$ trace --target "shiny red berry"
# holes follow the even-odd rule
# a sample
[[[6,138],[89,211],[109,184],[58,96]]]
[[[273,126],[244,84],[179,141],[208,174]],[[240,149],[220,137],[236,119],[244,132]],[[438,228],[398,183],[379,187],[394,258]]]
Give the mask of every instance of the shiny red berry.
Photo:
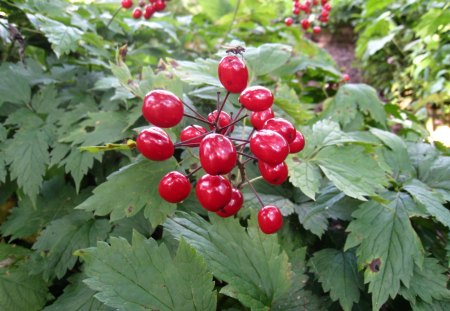
[[[263,127],[265,122],[269,119],[274,118],[274,113],[271,108],[268,108],[268,109],[261,111],[256,112],[252,112],[250,117],[250,121],[253,127],[257,130],[261,130]]]
[[[131,0],[122,0],[121,3],[122,7],[126,9],[131,8],[133,5],[133,1]]]
[[[142,111],[144,118],[149,122],[159,127],[166,128],[172,127],[176,125],[180,122],[183,117],[184,111],[183,104],[179,98],[174,94],[168,91],[164,90],[154,90],[145,95]]]
[[[267,109],[271,107],[274,101],[274,97],[271,91],[265,87],[259,86],[253,86],[244,90],[241,94],[239,98],[239,102],[247,109],[251,111],[262,111]]]
[[[178,203],[182,201],[188,197],[190,193],[191,189],[191,185],[188,178],[184,175],[176,171],[172,171],[165,175],[160,181],[158,187],[158,191],[161,197],[165,200],[171,203]]]
[[[282,227],[283,221],[282,215],[280,209],[275,206],[271,205],[267,205],[260,209],[258,213],[258,223],[261,231],[267,234],[271,234],[276,232]]]
[[[218,76],[221,83],[228,92],[235,93],[240,93],[247,87],[248,79],[248,70],[243,60],[234,55],[224,56],[220,62],[218,68]]]
[[[276,132],[283,136],[288,144],[292,143],[294,141],[296,134],[296,130],[292,123],[282,118],[271,118],[266,121],[263,127],[263,129],[275,131]]]
[[[154,6],[155,11],[161,11],[165,9],[166,8],[166,4],[165,1],[160,1],[162,0],[154,2],[153,6]]]
[[[300,7],[294,7],[292,13],[295,15],[299,15],[300,13]]]
[[[217,125],[221,128],[225,127],[231,124],[232,120],[231,116],[227,113],[223,111],[221,111]],[[208,121],[214,123],[216,120],[218,112],[219,111],[215,110],[209,114],[208,115]],[[227,128],[221,131],[220,132],[220,133],[224,133],[228,131],[228,133],[229,133],[233,132],[234,128],[234,124],[230,129]],[[209,126],[211,130],[215,127],[211,125]]]
[[[279,164],[273,165],[267,163],[260,160],[259,162],[258,160],[258,167],[262,177],[266,181],[271,184],[278,185],[282,184],[287,178],[288,176],[288,169],[287,165],[283,162]]]
[[[137,19],[141,18],[142,14],[142,10],[139,8],[135,8],[133,11],[132,17],[135,19]]]
[[[152,128],[145,129],[139,134],[137,138],[136,143],[137,148],[142,155],[151,160],[157,161],[161,161],[165,160],[169,158],[173,155],[174,151],[174,146],[168,134],[164,132],[161,128],[155,127],[150,127]]]
[[[234,167],[236,165],[237,157],[236,149],[233,143],[225,136],[220,134],[212,133],[204,137],[199,148],[199,152],[200,162],[205,172],[211,175],[221,175],[229,173]]]
[[[293,142],[289,144],[290,153],[295,153],[299,152],[303,150],[305,145],[305,140],[303,134],[299,131],[297,129],[296,134],[296,136]]]
[[[289,153],[289,146],[285,139],[281,135],[276,132],[269,130],[264,130],[264,129],[253,134],[250,140],[250,149],[255,156],[259,159],[270,164],[278,164],[284,161]]]
[[[305,30],[309,29],[310,25],[310,23],[308,19],[304,19],[301,21],[301,25],[304,30]]]
[[[239,211],[243,204],[244,199],[242,194],[238,189],[234,188],[233,187],[230,201],[222,208],[215,213],[221,217],[229,217],[234,215]]]
[[[189,125],[181,131],[180,136],[181,143],[182,142],[186,142],[186,145],[187,143],[189,147],[194,147],[199,146],[199,145],[203,139],[202,135],[207,133],[207,131],[204,127],[197,125]]]
[[[314,26],[313,29],[313,33],[317,34],[321,32],[321,27],[319,26]]]
[[[152,16],[155,12],[154,6],[152,5],[147,5],[144,10],[144,18],[147,19],[151,18]]]
[[[331,12],[332,6],[328,3],[327,3],[323,5],[323,9],[329,12],[330,10]]]
[[[232,187],[229,181],[224,177],[219,175],[215,176],[206,174],[199,179],[196,186],[196,194],[199,201],[203,208],[207,209],[209,211],[216,212],[222,208],[227,205],[231,198],[232,191]]]
[[[292,17],[289,17],[285,18],[284,22],[286,26],[291,26],[293,23],[293,19]]]
[[[348,74],[344,74],[343,76],[343,80],[347,82],[350,80],[350,76]]]
[[[321,17],[324,18],[328,18],[329,16],[329,11],[328,11],[324,9],[323,9],[321,13]]]

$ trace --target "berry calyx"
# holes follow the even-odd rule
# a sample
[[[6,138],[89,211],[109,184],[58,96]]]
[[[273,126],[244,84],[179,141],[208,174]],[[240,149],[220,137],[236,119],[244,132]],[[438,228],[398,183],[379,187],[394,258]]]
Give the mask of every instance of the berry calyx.
[[[181,143],[182,142],[186,142],[190,148],[191,147],[199,146],[202,140],[203,140],[203,136],[202,135],[207,133],[207,131],[204,127],[197,125],[189,125],[181,131],[180,136]]]
[[[261,130],[268,119],[274,118],[274,113],[271,108],[268,108],[268,109],[261,111],[256,112],[252,112],[250,117],[250,121],[253,127],[257,130]]]
[[[217,124],[220,128],[223,128],[231,124],[232,120],[231,116],[227,113],[221,110]],[[216,120],[218,112],[219,111],[215,110],[214,111],[209,114],[208,113],[208,118],[207,118],[209,122],[214,123],[216,122]],[[222,133],[226,132],[231,133],[234,129],[234,124],[229,131],[228,128],[226,129],[219,132]],[[215,127],[211,125],[209,126],[211,130]]]
[[[289,27],[290,26],[293,24],[293,18],[291,17],[286,17],[284,21],[285,25]]]
[[[267,163],[260,160],[259,162],[258,160],[258,167],[262,177],[265,180],[269,183],[275,185],[279,185],[281,184],[287,179],[288,175],[288,169],[287,165],[283,162],[279,164],[273,165]]]
[[[264,129],[253,134],[250,140],[250,149],[257,158],[263,161],[273,165],[278,164],[284,161],[289,153],[289,146],[285,139],[281,135],[276,132],[269,130],[264,130]]]
[[[176,171],[172,171],[165,175],[160,181],[158,187],[158,191],[161,197],[165,200],[171,203],[178,203],[182,201],[188,197],[190,193],[191,189],[191,185],[189,179],[184,175]]]
[[[267,109],[271,107],[274,101],[274,97],[271,91],[265,87],[259,86],[254,86],[246,89],[242,92],[239,98],[239,102],[247,109],[251,111],[262,111]]]
[[[230,183],[227,179],[222,176],[218,176],[210,175],[206,174],[199,179],[196,186],[196,195],[202,207],[209,211],[216,212],[222,208],[227,205],[231,198],[232,191],[232,187]]]
[[[181,120],[183,118],[184,110],[183,104],[179,98],[174,94],[168,91],[164,90],[154,90],[145,95],[142,111],[144,118],[150,123],[163,128],[169,128],[174,126],[178,124]]]
[[[297,153],[303,150],[305,145],[305,139],[303,135],[300,131],[297,130],[296,132],[296,136],[293,142],[289,144],[290,153]]]
[[[213,133],[204,137],[200,145],[199,150],[200,163],[205,171],[206,172],[211,175],[221,175],[229,173],[233,169],[236,164],[237,158],[237,153],[234,144],[226,136],[219,134]]]
[[[309,29],[310,25],[310,23],[308,19],[304,19],[301,21],[301,25],[304,30],[305,30]]]
[[[267,234],[272,234],[278,231],[281,227],[283,223],[283,220],[281,212],[276,206],[271,205],[267,205],[260,209],[258,213],[258,223],[261,231]]]
[[[248,79],[248,70],[245,64],[241,59],[234,55],[224,56],[220,62],[218,68],[218,76],[221,83],[228,92],[235,93],[240,93],[247,87]]]
[[[161,128],[155,127],[150,127],[152,128],[145,129],[139,134],[136,140],[136,146],[140,153],[147,158],[151,160],[157,161],[161,161],[165,160],[169,158],[173,155],[174,151],[174,146],[168,134],[164,132]]]
[[[288,121],[282,118],[271,118],[266,121],[263,127],[263,129],[275,131],[276,132],[283,136],[287,142],[289,144],[293,142],[295,138],[296,134],[296,130],[294,126]]]
[[[133,1],[131,0],[122,0],[121,2],[121,6],[126,9],[131,8],[133,5]]]
[[[216,212],[219,216],[224,218],[229,217],[234,215],[239,211],[243,204],[243,196],[241,192],[236,188],[234,188],[233,187],[230,201],[222,208]]]
[[[141,18],[142,14],[142,10],[139,8],[135,8],[133,11],[132,16],[134,19],[138,19]]]

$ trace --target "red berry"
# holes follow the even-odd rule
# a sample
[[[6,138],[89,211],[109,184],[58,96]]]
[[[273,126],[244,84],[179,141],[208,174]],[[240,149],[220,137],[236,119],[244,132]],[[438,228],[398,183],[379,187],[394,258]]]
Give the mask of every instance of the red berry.
[[[284,161],[289,153],[289,146],[285,139],[281,135],[276,132],[269,130],[264,130],[264,129],[253,134],[250,140],[250,148],[253,154],[259,159],[270,164],[278,164]]]
[[[220,134],[213,133],[204,137],[199,148],[199,155],[201,164],[206,173],[213,175],[221,175],[229,173],[234,167],[236,165],[237,157],[236,149],[233,143],[227,137]]]
[[[132,16],[134,19],[138,19],[141,18],[142,14],[142,10],[139,8],[135,8],[133,12]]]
[[[321,13],[321,17],[324,18],[328,18],[329,16],[329,11],[328,11],[324,9],[323,9]]]
[[[229,55],[224,57],[220,62],[218,68],[218,72],[219,80],[226,90],[232,93],[240,93],[247,87],[248,79],[248,70],[244,62],[238,57],[233,55]]]
[[[253,86],[244,90],[241,94],[239,98],[239,102],[247,109],[251,111],[262,111],[267,109],[271,107],[274,101],[274,97],[271,91],[265,87],[259,86]]]
[[[162,0],[154,2],[153,6],[154,6],[155,11],[161,11],[165,9],[166,8],[166,4],[165,1],[160,1]]]
[[[344,74],[343,77],[344,81],[349,81],[350,80],[350,76],[348,74]]]
[[[139,0],[138,6],[139,4],[140,7],[144,7],[146,5],[146,1],[144,0]]]
[[[155,12],[154,6],[152,5],[147,5],[145,8],[144,14],[144,18],[147,19],[151,18],[151,17]]]
[[[326,4],[327,2],[328,4],[328,0],[321,0],[321,2],[322,6]]]
[[[279,209],[275,206],[271,205],[267,205],[260,209],[258,213],[258,223],[261,231],[267,234],[271,234],[276,232],[282,227],[283,221],[282,215]]]
[[[167,174],[163,177],[159,183],[158,187],[158,191],[161,197],[165,200],[171,203],[178,203],[182,201],[188,197],[190,193],[191,189],[191,185],[188,178],[184,175],[176,171],[172,171]]]
[[[299,15],[300,13],[300,7],[294,7],[293,10],[293,14],[295,15]]]
[[[216,176],[206,174],[199,179],[196,186],[196,194],[199,201],[202,206],[209,211],[215,212],[227,205],[231,198],[232,191],[232,187],[230,183],[227,179],[220,175]]]
[[[289,144],[290,153],[295,153],[299,152],[303,150],[305,145],[305,140],[303,134],[299,131],[297,129],[296,134],[296,136],[293,142]]]
[[[305,0],[305,4],[304,2],[305,6],[309,7],[308,8],[312,6],[312,5],[311,1],[307,0],[306,2]]]
[[[319,4],[319,1],[317,0],[313,0],[313,5],[315,6]]]
[[[189,144],[189,147],[194,147],[199,145],[203,139],[203,137],[199,137],[200,136],[206,133],[207,133],[207,131],[204,127],[197,125],[189,125],[181,131],[180,136],[181,143],[182,142],[188,141],[185,143]],[[198,137],[197,139],[194,138]]]
[[[323,9],[329,12],[332,8],[330,4],[328,3],[327,3],[323,5]]]
[[[155,90],[150,92],[145,96],[142,111],[144,118],[149,122],[159,127],[166,128],[172,127],[176,125],[180,122],[183,117],[184,111],[183,104],[179,98],[174,94],[168,91],[162,90]]]
[[[274,114],[271,108],[262,111],[254,112],[251,113],[250,120],[251,123],[256,130],[261,130],[263,127],[265,122],[269,119],[274,118]]]
[[[232,120],[231,116],[227,113],[223,111],[221,111],[217,125],[221,128],[222,128],[231,124]],[[216,120],[218,112],[219,111],[215,110],[209,114],[208,117],[208,121],[214,123]],[[233,132],[234,128],[234,124],[229,131],[228,128],[221,131],[219,132],[224,134],[228,129],[228,134],[229,133]],[[211,130],[215,127],[211,125],[209,126]]]
[[[289,17],[285,18],[284,22],[286,26],[290,26],[293,24],[293,20],[292,17]]]
[[[323,23],[327,23],[329,19],[328,18],[328,14],[327,16],[323,16],[323,15],[319,17],[319,20],[323,22]]]
[[[259,162],[258,160],[258,167],[262,176],[264,180],[271,184],[278,185],[282,184],[287,178],[288,176],[288,169],[287,165],[283,162],[279,164],[273,165],[267,163],[260,160]]]
[[[309,11],[309,10],[308,6],[307,6],[303,4],[302,3],[299,7],[300,10],[305,12]]]
[[[221,217],[229,217],[236,214],[239,211],[243,204],[243,196],[241,192],[237,189],[233,187],[230,201],[222,208],[215,213]]]
[[[126,9],[131,8],[133,5],[133,1],[131,0],[122,0],[121,3],[122,7]]]
[[[321,27],[319,26],[314,26],[313,29],[313,33],[317,34],[321,32]]]
[[[305,30],[309,29],[310,25],[310,24],[309,20],[305,19],[304,18],[301,22],[301,25],[304,30]]]
[[[155,127],[150,127],[152,128],[145,129],[139,134],[137,138],[136,143],[137,148],[142,155],[151,160],[157,161],[161,161],[165,160],[169,158],[173,155],[174,151],[174,146],[168,134],[164,132],[161,128]]]
[[[283,136],[287,143],[289,144],[293,142],[295,138],[296,134],[296,130],[294,126],[288,121],[282,118],[271,118],[266,121],[263,127],[263,129],[267,130],[271,130],[276,132]]]

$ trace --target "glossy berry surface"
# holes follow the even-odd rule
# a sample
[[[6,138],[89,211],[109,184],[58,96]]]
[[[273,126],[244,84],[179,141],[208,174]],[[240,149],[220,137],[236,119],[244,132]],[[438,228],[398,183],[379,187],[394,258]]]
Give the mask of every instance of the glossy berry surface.
[[[289,153],[289,146],[285,139],[281,135],[276,132],[264,129],[253,134],[250,140],[250,149],[253,153],[258,159],[271,164],[278,164],[284,161]]]
[[[350,76],[348,74],[344,74],[343,76],[343,80],[347,82],[350,80]]]
[[[150,127],[152,128],[144,129],[138,136],[136,142],[136,146],[140,153],[147,158],[151,160],[157,161],[161,161],[165,160],[169,158],[173,155],[174,151],[174,146],[168,134],[164,132],[161,128],[155,127]]]
[[[174,94],[168,91],[162,90],[155,90],[150,92],[145,96],[142,111],[144,118],[150,123],[155,125],[159,127],[166,128],[172,127],[178,124],[181,120],[183,118],[184,110],[183,104],[179,98]]]
[[[265,87],[259,86],[253,86],[244,90],[241,94],[239,98],[239,102],[247,109],[251,111],[262,111],[267,109],[271,107],[274,101],[274,97],[271,91]]]
[[[236,149],[233,143],[227,137],[220,134],[211,133],[204,137],[200,145],[199,150],[200,163],[205,171],[206,172],[211,175],[221,175],[229,173],[234,167],[236,165],[237,157]]]
[[[271,118],[266,121],[263,127],[263,129],[275,131],[276,132],[283,136],[287,142],[289,144],[293,142],[296,136],[296,130],[294,126],[288,121],[282,118]]]
[[[293,19],[290,17],[286,17],[288,18],[285,18],[284,22],[286,26],[291,26],[293,23]]]
[[[206,174],[199,179],[196,186],[196,194],[199,201],[203,208],[209,211],[215,212],[227,205],[231,198],[232,187],[229,181],[225,178],[221,176],[215,176]]]
[[[256,112],[252,112],[250,117],[250,121],[253,127],[257,130],[261,130],[268,119],[274,118],[274,113],[271,108],[268,108],[268,109],[261,111]]]
[[[222,208],[217,211],[216,213],[221,217],[229,217],[234,215],[239,211],[243,204],[244,199],[242,194],[238,189],[234,188],[233,187],[230,201]]]
[[[238,57],[233,55],[223,57],[219,64],[218,71],[219,80],[226,90],[232,93],[240,93],[247,87],[248,79],[248,70],[244,62]]]
[[[305,145],[305,139],[303,135],[300,131],[297,130],[296,132],[296,136],[293,142],[289,144],[290,153],[297,153],[303,150]]]
[[[133,5],[133,1],[131,0],[122,0],[121,2],[121,6],[126,9],[131,8]]]
[[[142,14],[142,10],[139,8],[135,8],[133,11],[132,17],[136,19],[137,19],[141,18]]]
[[[181,131],[180,136],[181,143],[182,142],[186,142],[186,145],[187,143],[189,147],[192,147],[199,146],[204,136],[201,135],[208,133],[207,132],[207,131],[204,127],[197,125],[189,125]]]
[[[279,164],[273,165],[267,163],[260,160],[259,162],[258,160],[258,167],[262,177],[266,181],[271,184],[275,185],[279,185],[281,184],[287,179],[288,175],[288,169],[287,165],[283,162]]]
[[[161,197],[165,200],[171,203],[178,203],[182,201],[188,197],[190,193],[191,189],[191,185],[189,179],[181,173],[176,171],[172,171],[165,175],[160,181],[158,187],[158,191]]]
[[[161,11],[165,9],[166,8],[166,4],[165,1],[156,1],[153,6],[154,6],[155,11]]]
[[[283,221],[282,215],[279,209],[275,206],[271,205],[267,205],[260,209],[258,213],[258,223],[261,231],[267,234],[272,234],[276,232],[282,227]]]
[[[305,19],[304,18],[301,22],[301,25],[304,30],[305,30],[309,29],[310,25],[310,24],[309,20]]]
[[[221,110],[217,125],[221,128],[225,127],[231,124],[232,120],[231,116],[227,113]],[[207,118],[209,122],[214,123],[216,120],[218,112],[219,111],[215,110],[214,111],[209,114],[208,113],[208,118]],[[220,131],[221,133],[225,133],[227,130],[229,134],[230,133],[233,132],[234,128],[234,124],[230,129],[227,128]],[[211,130],[215,128],[211,125],[209,126]]]
[[[313,33],[317,34],[321,32],[321,27],[319,26],[314,26],[313,29]]]

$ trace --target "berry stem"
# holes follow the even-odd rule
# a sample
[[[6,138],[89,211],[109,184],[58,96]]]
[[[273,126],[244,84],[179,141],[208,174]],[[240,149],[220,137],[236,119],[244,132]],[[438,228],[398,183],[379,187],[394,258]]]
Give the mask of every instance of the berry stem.
[[[186,114],[182,114],[186,117],[191,118],[197,120],[201,122],[207,123],[209,125],[213,125],[213,124],[202,117],[203,118],[201,118],[194,116]]]
[[[191,107],[185,103],[183,101],[183,105],[195,114],[196,116],[204,121],[208,121],[209,124],[209,121],[203,116]]]
[[[218,127],[218,131],[225,129],[227,129],[226,133],[224,135],[226,136],[228,133],[230,128],[235,124],[246,118],[249,115],[245,115],[240,118],[241,119],[235,120],[229,124],[223,127],[219,128]]]
[[[217,113],[216,118],[213,125],[216,129],[217,126],[217,122],[218,124],[220,114],[228,98],[231,93],[228,90],[226,94],[226,95],[222,103],[218,109],[217,108]]]
[[[201,135],[187,139],[187,140],[179,142],[174,144],[174,148],[175,147],[186,145],[189,145],[189,141],[190,142],[197,139],[205,136],[211,133],[212,132],[208,132],[206,133],[202,133],[202,135]],[[198,145],[197,143],[196,145]]]
[[[248,163],[254,160],[251,158],[249,158],[240,164],[242,164],[242,166],[244,166]]]
[[[216,109],[217,111],[219,108],[220,102],[220,98],[221,92],[217,92],[217,96]]]
[[[260,204],[262,208],[263,206],[264,208],[264,204],[256,191],[256,190],[249,179],[245,176],[246,185],[247,184],[248,184],[256,197]]]
[[[237,138],[231,137],[229,137],[229,139],[234,141],[245,142],[245,144],[249,143],[249,141],[247,140]]]
[[[201,169],[202,169],[202,166],[200,166],[198,167],[186,175],[187,178],[191,178],[190,177]]]
[[[249,155],[243,152],[237,151],[237,153],[241,155],[254,160],[258,160],[256,157]]]
[[[106,26],[106,28],[109,28],[110,25],[119,12],[121,11],[122,7],[121,5],[113,14],[109,21],[108,22]]]

